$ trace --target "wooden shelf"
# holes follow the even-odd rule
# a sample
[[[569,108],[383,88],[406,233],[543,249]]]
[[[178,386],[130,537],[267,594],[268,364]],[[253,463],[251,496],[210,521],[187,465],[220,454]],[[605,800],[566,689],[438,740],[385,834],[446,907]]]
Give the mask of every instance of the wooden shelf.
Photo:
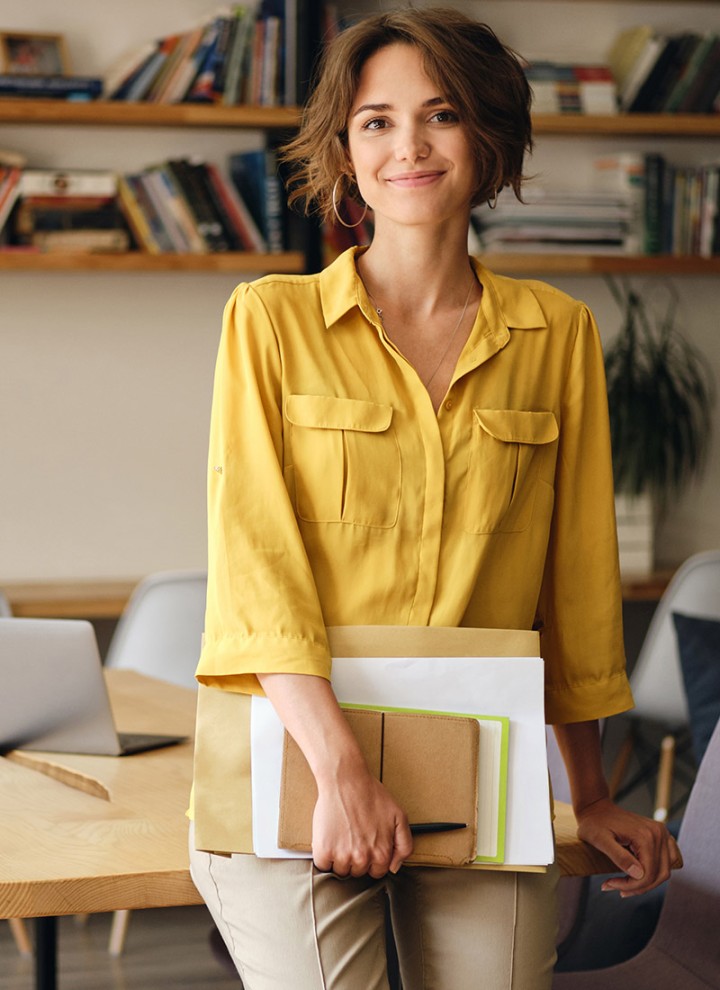
[[[704,258],[693,256],[636,256],[569,254],[533,254],[501,252],[496,254],[489,253],[481,256],[482,263],[493,272],[509,275],[592,275],[607,274],[630,275],[720,275],[720,257]]]
[[[301,111],[296,107],[265,107],[243,106],[232,107],[198,104],[161,105],[146,103],[91,101],[87,103],[55,100],[0,98],[0,123],[148,127],[175,127],[283,129],[297,127]],[[600,136],[615,136],[720,137],[720,114],[619,114],[615,115],[539,114],[534,116],[534,129],[537,134]]]
[[[301,111],[296,107],[226,106],[200,104],[162,105],[158,104],[99,101],[79,102],[48,99],[25,99],[0,97],[0,119],[1,123],[147,127],[178,127],[283,129],[297,127]]]
[[[62,272],[75,271],[122,272],[146,272],[151,273],[178,272],[219,273],[302,273],[305,269],[305,258],[301,251],[277,253],[216,253],[204,255],[184,254],[170,254],[152,255],[137,251],[120,254],[82,253],[44,253],[4,251],[0,250],[0,270]]]
[[[533,117],[534,134],[578,136],[588,137],[597,136],[658,136],[683,138],[692,137],[720,137],[720,114],[623,114],[605,115],[569,114],[538,114]]]

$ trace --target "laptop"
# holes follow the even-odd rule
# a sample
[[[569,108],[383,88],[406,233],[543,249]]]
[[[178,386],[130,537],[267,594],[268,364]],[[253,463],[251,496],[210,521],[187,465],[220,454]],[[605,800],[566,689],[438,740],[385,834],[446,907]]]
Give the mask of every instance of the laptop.
[[[68,753],[117,756],[141,752],[186,741],[186,737],[139,733],[118,733],[115,726],[94,630],[86,620],[0,618],[0,753],[16,748]]]

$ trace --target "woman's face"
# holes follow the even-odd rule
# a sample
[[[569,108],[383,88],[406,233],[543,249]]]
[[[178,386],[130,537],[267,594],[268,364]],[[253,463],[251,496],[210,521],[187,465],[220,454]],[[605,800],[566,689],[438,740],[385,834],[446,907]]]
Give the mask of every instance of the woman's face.
[[[349,155],[361,195],[375,212],[377,224],[383,218],[405,225],[436,223],[458,216],[467,222],[471,199],[476,188],[476,166],[459,110],[449,102],[424,70],[420,53],[413,45],[397,43],[379,50],[363,66],[347,126]]]

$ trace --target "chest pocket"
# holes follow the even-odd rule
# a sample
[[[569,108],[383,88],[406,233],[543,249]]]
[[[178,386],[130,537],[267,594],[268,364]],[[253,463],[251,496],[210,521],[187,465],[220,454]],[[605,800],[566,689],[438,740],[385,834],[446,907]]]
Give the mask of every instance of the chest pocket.
[[[338,397],[295,394],[288,396],[285,406],[286,417],[292,425],[290,440],[297,515],[304,520],[314,522],[340,522],[372,527],[390,528],[396,524],[399,508],[401,480],[401,464],[399,446],[392,425],[393,407],[364,400]]]
[[[531,519],[539,470],[544,457],[554,456],[552,445],[559,433],[556,419],[551,411],[475,409],[474,413],[473,432],[468,470],[465,511],[465,530],[472,533],[517,532],[526,529]]]

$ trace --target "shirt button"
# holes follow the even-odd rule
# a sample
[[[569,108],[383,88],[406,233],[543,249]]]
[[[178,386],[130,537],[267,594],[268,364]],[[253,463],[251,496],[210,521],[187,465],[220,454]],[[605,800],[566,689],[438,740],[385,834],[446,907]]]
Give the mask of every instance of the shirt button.
[[[444,405],[445,409],[449,411],[453,408],[454,403],[452,399],[449,399],[445,401]]]

